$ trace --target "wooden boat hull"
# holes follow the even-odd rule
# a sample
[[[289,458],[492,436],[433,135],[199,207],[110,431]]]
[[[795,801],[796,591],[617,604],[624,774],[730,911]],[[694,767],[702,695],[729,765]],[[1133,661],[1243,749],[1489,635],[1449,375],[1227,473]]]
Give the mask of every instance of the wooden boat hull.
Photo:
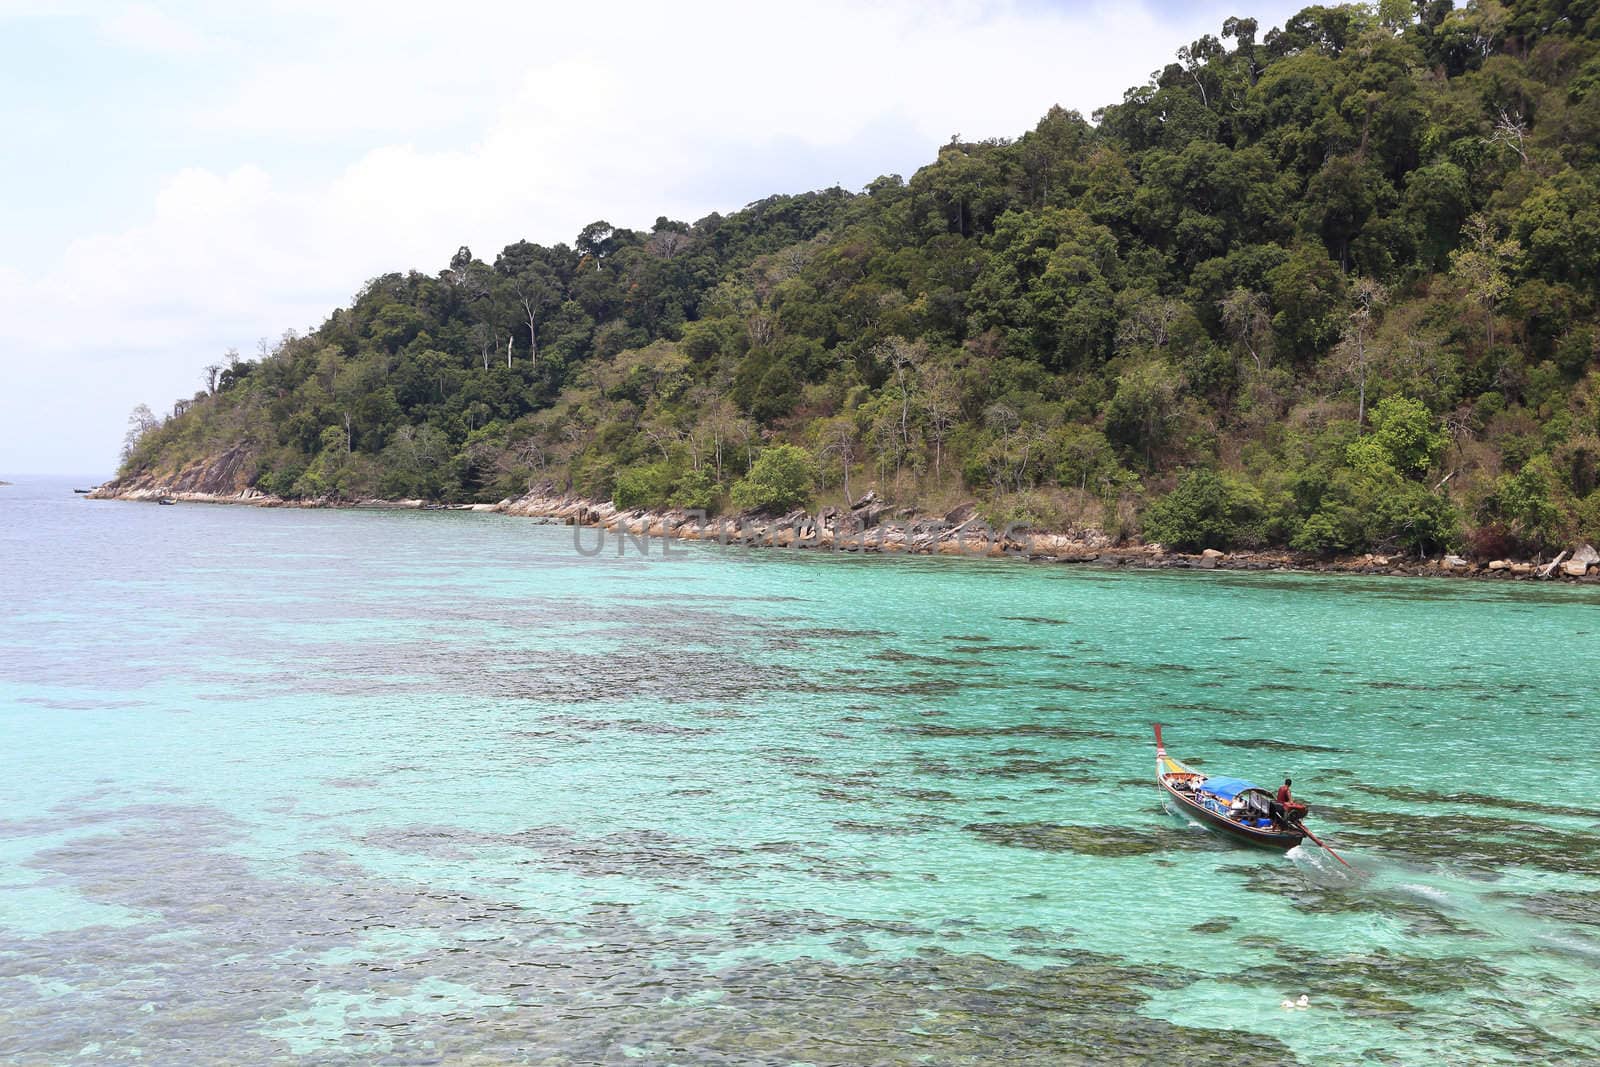
[[[1208,828],[1228,838],[1257,847],[1281,851],[1286,851],[1302,844],[1306,836],[1298,832],[1271,830],[1246,826],[1222,816],[1191,799],[1158,778],[1158,787],[1176,803],[1179,810]]]
[[[1288,829],[1281,825],[1262,827],[1245,824],[1207,806],[1194,796],[1194,788],[1211,779],[1167,755],[1162,741],[1160,724],[1155,724],[1157,785],[1177,806],[1178,810],[1200,822],[1204,826],[1231,839],[1256,847],[1285,851],[1300,845],[1308,836],[1303,829]],[[1265,794],[1265,791],[1240,780],[1219,779],[1245,788],[1241,794]],[[1190,785],[1188,790],[1176,788],[1179,783]]]

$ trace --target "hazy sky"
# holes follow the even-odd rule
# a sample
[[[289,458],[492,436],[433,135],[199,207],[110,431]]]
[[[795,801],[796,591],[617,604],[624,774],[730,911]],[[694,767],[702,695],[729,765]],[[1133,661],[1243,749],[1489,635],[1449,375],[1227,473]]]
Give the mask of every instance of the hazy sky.
[[[0,0],[0,130],[8,162],[0,171],[0,473],[110,474],[133,405],[164,410],[199,387],[201,368],[231,346],[253,355],[260,338],[313,327],[377,273],[413,268],[436,273],[462,243],[486,259],[514,240],[569,241],[590,220],[645,228],[660,214],[691,221],[769,195],[839,184],[857,190],[881,173],[911,174],[955,133],[972,139],[1023,133],[1055,102],[1088,113],[1144,80],[1183,44],[1235,14],[1253,14],[1266,30],[1303,4],[1144,0],[1098,3],[905,0],[874,4],[640,3],[410,3],[405,0],[259,0],[246,6],[199,3],[81,4]]]

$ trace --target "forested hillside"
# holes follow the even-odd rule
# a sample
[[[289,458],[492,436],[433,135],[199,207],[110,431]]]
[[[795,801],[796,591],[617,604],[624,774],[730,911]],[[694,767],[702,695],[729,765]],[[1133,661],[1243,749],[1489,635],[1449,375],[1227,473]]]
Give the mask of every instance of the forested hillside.
[[[1455,11],[1448,0],[1311,7],[1268,33],[1245,17],[1177,50],[1177,61],[1090,118],[1054,108],[1017,140],[950,143],[908,181],[883,176],[857,195],[838,189],[778,197],[688,224],[661,217],[648,232],[590,224],[569,247],[514,243],[487,261],[462,248],[441,273],[375,278],[313,333],[209,368],[206,389],[165,419],[137,421],[122,475],[166,474],[233,448],[242,480],[278,496],[498,501],[541,484],[621,505],[727,508],[836,503],[871,488],[896,504],[934,509],[975,497],[995,520],[1105,531],[1182,547],[1283,545],[1324,554],[1374,549],[1532,552],[1580,537],[1600,541],[1600,336],[1600,0],[1481,0]]]

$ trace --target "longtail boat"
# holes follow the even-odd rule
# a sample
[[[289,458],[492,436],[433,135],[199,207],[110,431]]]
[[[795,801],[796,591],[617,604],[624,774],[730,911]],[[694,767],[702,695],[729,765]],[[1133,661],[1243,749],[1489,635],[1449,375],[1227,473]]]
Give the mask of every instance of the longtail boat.
[[[1160,724],[1154,724],[1156,743],[1156,772],[1158,785],[1176,804],[1179,810],[1207,827],[1233,839],[1260,847],[1285,850],[1298,846],[1310,835],[1301,823],[1307,808],[1301,804],[1279,805],[1270,791],[1242,779],[1208,775],[1191,768],[1167,754],[1162,739]]]

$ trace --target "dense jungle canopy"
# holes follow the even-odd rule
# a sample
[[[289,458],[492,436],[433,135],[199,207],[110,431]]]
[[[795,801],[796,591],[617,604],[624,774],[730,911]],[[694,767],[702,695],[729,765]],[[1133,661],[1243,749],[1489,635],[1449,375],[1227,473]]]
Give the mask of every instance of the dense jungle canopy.
[[[374,279],[316,330],[207,367],[204,390],[163,418],[137,413],[122,474],[170,474],[204,458],[239,449],[247,482],[282,497],[493,501],[544,486],[629,507],[783,508],[839,502],[870,488],[896,504],[933,511],[976,498],[990,518],[1196,547],[1289,546],[1318,555],[1368,550],[1530,552],[1600,534],[1600,38],[1600,0],[1387,1],[1306,9],[1269,33],[1245,17],[1178,49],[1175,61],[1089,118],[1055,107],[1019,138],[949,143],[909,180],[885,175],[856,194],[838,188],[774,197],[690,223],[661,217],[646,231],[593,222],[569,245],[511,244],[487,260],[462,247],[439,274],[395,273]]]

